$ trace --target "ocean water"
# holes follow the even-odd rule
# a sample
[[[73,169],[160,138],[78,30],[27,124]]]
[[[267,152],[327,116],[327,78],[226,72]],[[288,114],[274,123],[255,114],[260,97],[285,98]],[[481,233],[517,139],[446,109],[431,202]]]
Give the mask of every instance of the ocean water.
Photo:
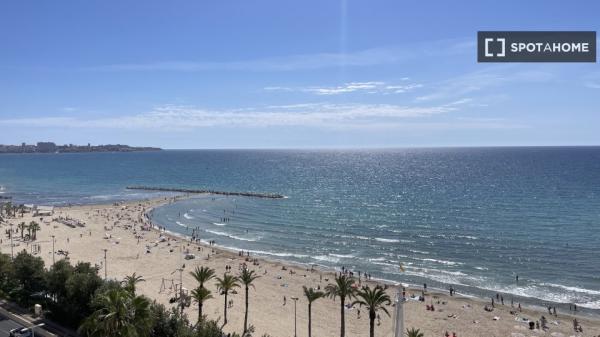
[[[451,285],[461,293],[488,297],[500,292],[504,298],[535,305],[556,304],[565,309],[572,302],[597,314],[600,310],[600,147],[472,148],[304,151],[264,150],[240,151],[234,150],[170,151],[143,153],[34,155],[0,155],[0,195],[12,195],[15,202],[32,202],[40,204],[90,203],[147,198],[157,193],[124,190],[127,185],[144,185],[278,193],[286,195],[286,199],[267,199],[202,195],[155,209],[152,214],[153,221],[175,232],[190,235],[196,228],[202,240],[214,240],[221,246],[277,259],[336,268],[343,266],[372,274],[375,278],[445,289]]]

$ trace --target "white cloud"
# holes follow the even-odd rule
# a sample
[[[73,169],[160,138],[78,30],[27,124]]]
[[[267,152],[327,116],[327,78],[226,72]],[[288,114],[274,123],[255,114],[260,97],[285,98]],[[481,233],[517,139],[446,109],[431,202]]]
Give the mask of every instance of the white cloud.
[[[99,128],[122,129],[185,130],[208,127],[248,127],[293,126],[332,127],[349,123],[356,123],[366,125],[388,121],[400,122],[404,120],[442,114],[457,110],[456,104],[421,107],[412,107],[389,104],[344,104],[314,103],[256,108],[217,110],[206,109],[195,107],[170,105],[158,107],[146,113],[114,117],[83,118],[58,116],[54,117],[10,119],[0,119],[0,125],[5,126],[37,127],[52,128]]]
[[[388,84],[382,81],[370,81],[368,82],[349,82],[342,85],[334,86],[322,86],[300,87],[296,88],[275,86],[265,87],[264,90],[271,91],[283,91],[288,92],[292,91],[301,92],[313,93],[313,94],[326,96],[353,93],[382,94],[396,94],[405,93],[412,90],[423,87],[423,85],[418,83],[402,84]],[[408,78],[401,79],[405,82]]]

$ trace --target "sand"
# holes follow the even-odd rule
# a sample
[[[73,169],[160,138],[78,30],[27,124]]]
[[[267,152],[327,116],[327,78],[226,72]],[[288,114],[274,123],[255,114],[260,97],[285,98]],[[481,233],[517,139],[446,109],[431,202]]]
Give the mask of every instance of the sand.
[[[226,265],[231,265],[234,274],[238,273],[241,264],[247,261],[236,253],[202,245],[191,244],[178,238],[159,242],[160,233],[156,230],[142,231],[138,228],[145,220],[144,214],[152,208],[173,200],[157,199],[153,200],[106,205],[78,206],[57,208],[52,216],[44,217],[36,242],[42,248],[39,253],[48,267],[53,263],[52,236],[55,235],[55,251],[68,251],[71,262],[84,261],[100,266],[99,276],[120,280],[135,272],[146,280],[138,285],[138,292],[168,306],[174,306],[168,302],[174,295],[173,285],[179,283],[180,274],[177,270],[184,265],[182,276],[184,289],[191,290],[198,285],[189,273],[197,266],[207,266],[215,269],[218,276],[222,276]],[[450,297],[444,293],[427,292],[425,303],[410,299],[405,303],[405,328],[417,327],[428,336],[443,336],[446,331],[462,336],[600,336],[600,321],[594,317],[577,317],[584,330],[584,334],[576,334],[573,330],[572,316],[559,312],[557,317],[551,317],[546,313],[528,307],[516,315],[510,313],[513,308],[496,304],[494,312],[483,311],[486,301],[457,295]],[[250,304],[249,323],[256,328],[255,337],[266,333],[274,337],[294,336],[294,302],[290,299],[297,296],[297,336],[307,336],[307,302],[303,297],[302,286],[324,288],[333,278],[333,271],[310,271],[303,266],[259,258],[259,265],[247,264],[261,276],[250,291]],[[339,301],[326,298],[314,302],[312,328],[314,337],[339,336]],[[242,332],[244,313],[244,290],[240,288],[232,295],[233,305],[228,311],[228,324],[223,328],[227,332]],[[357,308],[346,310],[346,336],[368,336],[369,330],[368,312],[362,308],[358,319]],[[214,280],[206,285],[215,297],[204,304],[204,313],[211,319],[218,319],[223,322],[223,297],[218,294]],[[392,318],[381,312],[381,321],[375,327],[376,336],[393,336]],[[549,331],[529,330],[522,318],[538,320],[543,314],[548,318]],[[84,222],[86,226],[73,228],[50,219],[66,216]],[[31,246],[15,235],[15,253],[23,249],[31,250]],[[193,322],[197,316],[197,306],[193,303],[185,311]],[[7,219],[12,224],[32,221],[32,215],[26,213],[23,218]],[[10,244],[4,236],[1,247],[3,253],[10,254]],[[182,250],[188,250],[197,257],[191,260],[183,260]],[[426,311],[425,304],[433,303],[437,311]],[[388,292],[392,298],[398,289],[389,286]],[[104,265],[104,249],[107,249],[107,269]],[[420,290],[409,288],[408,293],[420,294]],[[388,309],[392,315],[395,309],[391,306]],[[64,255],[55,254],[56,261]],[[288,300],[284,306],[284,295]]]

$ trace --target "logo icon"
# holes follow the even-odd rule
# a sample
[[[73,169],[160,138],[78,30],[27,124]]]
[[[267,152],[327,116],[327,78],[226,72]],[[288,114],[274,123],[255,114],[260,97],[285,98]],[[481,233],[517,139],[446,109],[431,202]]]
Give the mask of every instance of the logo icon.
[[[504,38],[485,38],[485,57],[505,57],[506,53],[506,39]],[[499,43],[500,43],[501,47],[501,51],[495,54],[491,52],[490,51],[490,45],[494,40]]]

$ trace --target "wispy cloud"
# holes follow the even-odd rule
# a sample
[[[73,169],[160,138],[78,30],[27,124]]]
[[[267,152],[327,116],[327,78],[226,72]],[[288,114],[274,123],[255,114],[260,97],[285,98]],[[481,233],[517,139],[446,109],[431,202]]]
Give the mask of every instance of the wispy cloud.
[[[583,76],[583,81],[584,85],[588,88],[595,89],[600,89],[600,72],[592,72]]]
[[[586,87],[594,89],[600,89],[600,82],[598,83],[593,82],[589,81],[591,82],[586,82]]]
[[[410,59],[427,56],[437,57],[445,55],[452,55],[472,52],[474,45],[471,39],[454,39],[450,40],[431,41],[407,46],[385,46],[343,53],[334,53],[328,52],[308,54],[293,55],[281,57],[268,57],[250,60],[237,60],[221,62],[201,61],[172,61],[141,63],[126,63],[89,66],[80,69],[86,71],[177,71],[188,72],[211,71],[284,71],[307,70],[344,66],[345,67],[370,66],[396,63]]]
[[[54,117],[10,119],[0,119],[0,125],[7,126],[56,128],[96,128],[129,129],[185,130],[208,127],[253,127],[286,126],[337,127],[346,123],[356,123],[367,126],[388,121],[399,123],[404,120],[443,114],[457,110],[461,102],[457,101],[452,103],[434,106],[405,106],[389,104],[341,104],[320,103],[274,106],[270,106],[259,108],[251,108],[220,110],[214,110],[195,107],[170,105],[158,107],[148,112],[134,115],[103,118],[82,118],[58,116]]]
[[[491,67],[469,73],[436,83],[432,83],[427,86],[433,90],[429,94],[417,97],[416,101],[422,101],[445,100],[460,97],[492,87],[496,87],[519,82],[525,83],[542,82],[547,82],[552,80],[556,77],[553,72],[545,70],[528,69],[523,70],[514,65]]]
[[[265,87],[264,90],[271,91],[298,92],[304,92],[327,96],[351,93],[384,94],[394,94],[405,93],[413,90],[417,88],[420,88],[424,85],[417,83],[391,84],[381,81],[371,81],[367,82],[350,82],[335,86],[321,86],[299,87],[289,87],[273,86]],[[406,81],[409,78],[402,78]]]

